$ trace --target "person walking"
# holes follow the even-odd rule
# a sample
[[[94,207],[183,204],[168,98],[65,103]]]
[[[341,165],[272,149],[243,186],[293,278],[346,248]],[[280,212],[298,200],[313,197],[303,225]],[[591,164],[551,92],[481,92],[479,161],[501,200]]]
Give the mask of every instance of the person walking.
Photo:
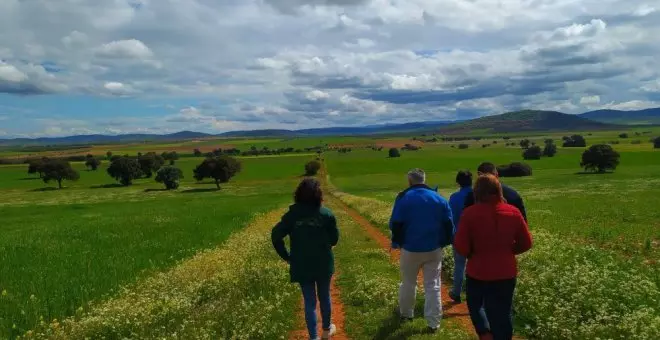
[[[331,322],[331,304],[330,289],[331,279],[334,272],[334,257],[332,248],[338,244],[339,234],[336,219],[330,210],[322,206],[323,196],[320,184],[316,179],[306,178],[300,183],[295,192],[294,197],[295,202],[284,215],[281,220],[272,230],[271,237],[273,245],[279,256],[290,265],[290,276],[291,282],[298,283],[301,287],[304,303],[305,319],[310,339],[318,339],[316,307],[318,297],[322,319],[322,339],[327,339],[336,333],[336,327]],[[286,248],[284,240],[288,236],[290,240],[290,253]]]
[[[423,274],[425,297],[424,315],[430,331],[433,332],[439,329],[442,314],[440,289],[441,285],[440,273],[443,253],[442,248],[450,244],[453,239],[453,226],[451,210],[447,201],[436,192],[425,184],[425,172],[420,169],[413,169],[407,174],[409,188],[398,195],[394,205],[390,221],[390,226],[392,233],[392,244],[394,248],[401,247],[400,265],[401,281],[399,293],[399,301],[400,315],[403,321],[411,320],[414,316],[414,308],[416,297],[417,276],[421,268]]]
[[[458,228],[465,201],[467,197],[473,195],[472,186],[472,173],[467,170],[462,170],[457,173],[456,178],[456,182],[459,186],[459,190],[451,195],[449,200],[449,204],[451,208],[454,226]],[[466,258],[458,253],[457,254],[455,246],[453,250],[454,260],[453,285],[452,289],[449,293],[450,298],[456,303],[462,303],[461,294],[463,285],[466,262]],[[454,233],[455,234],[457,230],[455,228]]]
[[[502,187],[497,177],[491,174],[479,176],[475,184],[474,190],[475,204],[465,209],[461,217],[453,248],[459,253],[467,258],[466,288],[468,309],[474,326],[481,339],[508,340],[513,338],[512,306],[517,274],[517,265],[516,256],[532,248],[532,240],[527,223],[519,209],[512,205],[505,203]]]
[[[527,220],[526,210],[522,198],[517,191],[507,185],[501,184],[504,200],[505,198],[506,203],[510,204],[514,206],[519,209],[526,222]],[[478,176],[489,174],[499,178],[499,174],[497,168],[493,163],[489,162],[484,162],[479,165],[478,170]],[[467,195],[464,207],[466,208],[474,204],[475,200],[474,195]]]

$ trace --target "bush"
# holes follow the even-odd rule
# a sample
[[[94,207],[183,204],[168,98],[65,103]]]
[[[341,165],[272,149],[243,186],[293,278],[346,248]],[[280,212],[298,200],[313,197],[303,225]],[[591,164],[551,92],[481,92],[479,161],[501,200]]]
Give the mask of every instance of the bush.
[[[563,147],[586,147],[586,141],[583,136],[579,135],[574,135],[570,137],[563,137],[564,140]]]
[[[580,165],[582,167],[587,171],[595,171],[602,173],[608,170],[615,170],[619,163],[620,155],[610,145],[602,144],[592,146],[588,149],[584,151]]]
[[[619,133],[619,138],[627,138],[629,137],[628,133],[621,133],[620,135]]]
[[[539,146],[533,146],[523,151],[523,158],[526,160],[538,160],[542,157],[543,152]]]
[[[321,168],[321,164],[319,160],[315,160],[309,162],[305,164],[305,175],[308,176],[315,176]]]
[[[203,162],[194,169],[194,177],[198,182],[206,178],[210,178],[214,179],[217,188],[220,189],[220,183],[226,183],[228,181],[242,170],[242,164],[236,159],[229,156],[221,156],[217,157],[206,158]]]
[[[158,171],[165,163],[165,159],[161,155],[157,155],[153,152],[149,152],[146,154],[138,156],[138,162],[145,177],[150,178],[152,177],[152,173]]]
[[[390,148],[388,152],[389,157],[392,158],[400,157],[400,153],[398,149],[396,148]]]
[[[403,148],[402,146],[402,150],[415,151],[421,149],[421,148],[415,145],[409,144],[405,144]]]
[[[101,161],[92,155],[90,154],[86,156],[86,160],[85,165],[89,170],[96,171],[100,165],[101,163]]]
[[[510,164],[498,166],[498,172],[500,177],[523,177],[532,175],[532,168],[528,164],[519,162],[515,162]]]
[[[127,157],[118,157],[111,163],[107,170],[108,174],[123,185],[128,186],[132,184],[133,180],[140,178],[143,174],[141,167],[137,160]]]
[[[656,137],[653,141],[654,148],[660,148],[660,137]]]
[[[458,148],[461,149],[467,149],[469,148],[469,144],[462,143],[458,145]]]
[[[178,168],[170,166],[166,166],[158,170],[155,179],[156,182],[164,184],[167,190],[173,190],[179,188],[179,182],[183,177],[183,172]]]
[[[543,150],[543,155],[547,157],[554,157],[555,154],[556,156],[557,151],[557,147],[552,139],[547,139],[545,142],[545,146]]]
[[[529,148],[531,143],[529,139],[524,139],[520,141],[519,144],[521,148],[525,149]]]
[[[193,155],[196,157],[201,157],[203,155],[200,149],[196,148],[195,150],[194,148]]]

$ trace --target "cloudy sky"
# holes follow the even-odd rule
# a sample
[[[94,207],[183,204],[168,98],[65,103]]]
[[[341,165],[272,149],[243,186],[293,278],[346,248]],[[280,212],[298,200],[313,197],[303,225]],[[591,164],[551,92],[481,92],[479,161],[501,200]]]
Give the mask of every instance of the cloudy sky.
[[[219,132],[238,129],[311,127],[468,118],[523,108],[550,109],[573,114],[597,108],[638,109],[660,105],[660,3],[656,0],[91,0],[0,0],[0,138],[23,136],[53,136],[94,133],[169,132],[184,130]]]

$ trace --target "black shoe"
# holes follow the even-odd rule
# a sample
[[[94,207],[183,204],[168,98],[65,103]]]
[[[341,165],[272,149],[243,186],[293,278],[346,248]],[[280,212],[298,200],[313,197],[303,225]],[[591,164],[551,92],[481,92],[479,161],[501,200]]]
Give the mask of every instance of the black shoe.
[[[413,320],[413,318],[405,317],[400,317],[400,323],[405,323],[414,321]]]
[[[449,292],[449,296],[453,301],[454,303],[459,304],[462,302],[461,296],[459,295],[457,296],[452,293],[454,292]]]
[[[433,334],[437,333],[437,332],[439,329],[439,327],[434,328],[429,326],[428,326],[426,330],[426,333],[429,334]]]

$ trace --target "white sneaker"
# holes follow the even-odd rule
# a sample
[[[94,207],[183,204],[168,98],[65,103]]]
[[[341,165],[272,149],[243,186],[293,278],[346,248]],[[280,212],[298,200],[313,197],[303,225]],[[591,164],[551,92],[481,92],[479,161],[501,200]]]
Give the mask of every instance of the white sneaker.
[[[330,338],[330,336],[332,336],[336,334],[337,330],[336,326],[333,324],[331,324],[329,330],[323,330],[322,337],[321,339],[325,340]]]

